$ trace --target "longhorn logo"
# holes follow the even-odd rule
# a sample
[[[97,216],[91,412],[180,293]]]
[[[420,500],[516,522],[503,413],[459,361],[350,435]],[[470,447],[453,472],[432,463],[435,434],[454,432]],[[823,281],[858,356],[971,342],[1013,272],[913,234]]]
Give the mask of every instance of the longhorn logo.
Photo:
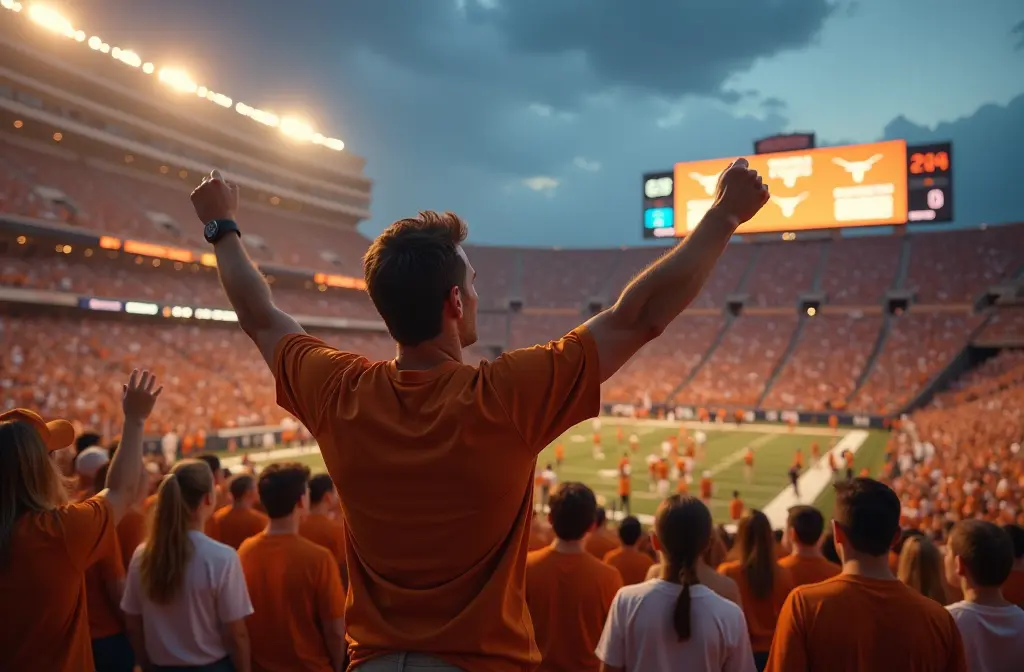
[[[802,202],[808,198],[808,192],[803,192],[798,195],[790,197],[772,196],[772,199],[779,207],[784,218],[791,218],[795,212],[796,207]]]
[[[833,163],[840,166],[850,173],[855,183],[859,184],[863,182],[866,174],[873,166],[876,163],[883,158],[883,154],[876,154],[865,160],[861,161],[847,161],[841,158],[835,157],[832,159]]]
[[[689,177],[700,183],[708,196],[714,196],[719,176],[718,174],[710,175],[704,175],[694,172],[690,172]]]

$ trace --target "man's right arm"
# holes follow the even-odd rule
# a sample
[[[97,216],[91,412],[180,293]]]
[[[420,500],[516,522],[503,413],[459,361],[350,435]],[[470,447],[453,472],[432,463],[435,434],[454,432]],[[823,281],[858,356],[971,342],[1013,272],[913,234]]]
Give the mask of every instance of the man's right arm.
[[[680,244],[645,270],[624,289],[615,305],[592,318],[586,325],[597,343],[601,381],[607,380],[647,343],[660,335],[679,314],[696,298],[737,227],[754,216],[769,199],[767,187],[755,171],[749,168],[745,159],[738,159],[719,178],[714,204],[694,231]]]

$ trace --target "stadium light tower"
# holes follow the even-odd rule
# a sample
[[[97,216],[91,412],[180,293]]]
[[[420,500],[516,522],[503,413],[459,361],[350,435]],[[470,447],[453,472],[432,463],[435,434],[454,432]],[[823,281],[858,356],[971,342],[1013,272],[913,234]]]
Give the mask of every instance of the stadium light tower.
[[[38,4],[34,4],[28,7],[28,17],[37,24],[47,30],[70,38],[75,38],[76,31],[68,19],[63,16],[59,11],[45,5]]]

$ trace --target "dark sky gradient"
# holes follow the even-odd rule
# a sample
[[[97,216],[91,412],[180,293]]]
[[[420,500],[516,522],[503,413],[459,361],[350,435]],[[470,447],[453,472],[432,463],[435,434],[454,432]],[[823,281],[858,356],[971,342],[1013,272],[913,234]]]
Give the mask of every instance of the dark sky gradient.
[[[628,245],[640,242],[640,173],[682,161],[749,152],[755,138],[786,130],[816,130],[822,145],[900,137],[913,141],[952,140],[955,145],[958,225],[1024,219],[1016,166],[1024,145],[1024,9],[1019,0],[705,0],[292,0],[283,3],[266,0],[81,0],[55,3],[76,26],[163,65],[179,65],[211,88],[278,113],[299,112],[368,160],[368,172],[375,181],[374,218],[361,228],[371,236],[392,220],[424,208],[456,210],[470,221],[471,242],[576,247]]]

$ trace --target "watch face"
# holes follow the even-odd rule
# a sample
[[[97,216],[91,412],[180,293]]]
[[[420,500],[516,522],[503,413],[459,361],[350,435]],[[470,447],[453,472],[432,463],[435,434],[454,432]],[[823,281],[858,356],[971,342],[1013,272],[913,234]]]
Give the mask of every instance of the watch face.
[[[211,221],[206,224],[204,231],[204,235],[207,240],[213,239],[217,234],[219,227],[217,221]]]

